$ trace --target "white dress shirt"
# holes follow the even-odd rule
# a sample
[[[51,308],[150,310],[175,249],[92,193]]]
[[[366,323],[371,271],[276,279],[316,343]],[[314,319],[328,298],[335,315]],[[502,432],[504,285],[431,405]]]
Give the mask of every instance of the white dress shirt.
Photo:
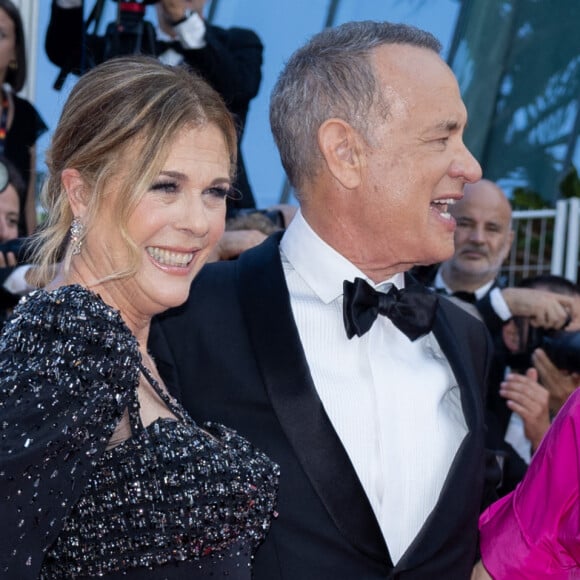
[[[379,290],[387,291],[392,283],[400,288],[405,284],[402,273],[378,285],[369,280],[362,272],[318,237],[298,212],[287,229],[280,246],[286,281],[290,292],[292,309],[315,386],[327,413],[350,458],[375,513],[394,563],[398,561],[412,542],[436,504],[451,464],[467,431],[456,380],[432,333],[412,342],[384,316],[379,316],[369,331],[361,337],[346,338],[342,315],[343,281],[361,277]]]

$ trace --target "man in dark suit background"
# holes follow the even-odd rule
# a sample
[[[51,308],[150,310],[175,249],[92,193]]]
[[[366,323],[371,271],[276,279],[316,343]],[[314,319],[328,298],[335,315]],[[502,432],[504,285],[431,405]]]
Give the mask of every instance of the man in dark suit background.
[[[164,63],[173,65],[186,64],[203,77],[223,98],[228,108],[235,118],[240,143],[251,101],[258,93],[260,87],[263,46],[261,40],[253,30],[236,27],[226,29],[204,21],[203,16],[205,0],[168,0],[133,2],[117,0],[121,14],[126,14],[127,21],[132,23],[128,30],[144,30],[142,38],[127,34],[119,40],[118,48],[110,35],[99,34],[86,30],[83,18],[83,0],[53,0],[50,20],[45,40],[46,53],[50,60],[66,72],[80,74],[109,58],[128,52],[135,52],[138,42],[142,48],[138,51],[156,56]],[[241,199],[228,200],[228,209],[232,212],[240,208],[254,208],[256,205],[241,153],[241,147],[238,147],[238,174],[234,185],[242,194]],[[147,37],[148,27],[140,28],[145,21],[138,19],[139,8],[144,9],[144,4],[156,4],[158,27],[149,43]]]
[[[282,466],[277,519],[256,555],[253,574],[257,580],[468,579],[476,558],[478,513],[492,494],[485,478],[484,435],[484,386],[491,346],[481,323],[448,300],[441,300],[404,273],[414,265],[443,261],[453,253],[454,221],[447,208],[462,196],[463,186],[481,178],[480,167],[461,140],[467,117],[455,77],[439,55],[440,43],[426,32],[397,23],[354,22],[321,32],[290,58],[273,91],[270,118],[283,164],[301,205],[283,236],[278,233],[234,261],[207,266],[197,278],[187,303],[156,322],[149,345],[167,384],[198,421],[212,419],[235,427]],[[397,315],[410,310],[416,317],[402,318]]]
[[[546,328],[561,328],[574,308],[573,298],[558,293],[529,288],[505,287],[501,280],[501,268],[510,251],[514,236],[511,204],[504,191],[495,183],[486,179],[464,186],[464,197],[450,209],[457,223],[454,254],[440,265],[426,269],[418,268],[414,270],[423,282],[443,293],[473,305],[490,333],[494,344],[494,357],[489,376],[487,406],[487,445],[502,455],[503,475],[499,495],[504,495],[517,485],[527,469],[527,463],[505,438],[513,411],[506,405],[506,399],[500,395],[500,385],[504,379],[509,354],[504,344],[503,332],[505,324],[514,317],[522,317],[530,320],[534,325]],[[536,412],[527,414],[525,424],[529,432],[542,431],[548,411],[548,397],[545,389],[531,380],[520,394],[526,407],[534,407]]]
[[[451,212],[457,223],[455,235],[455,250],[453,256],[438,266],[431,268],[429,274],[423,273],[419,276],[422,281],[447,294],[455,295],[464,300],[473,301],[492,335],[497,335],[505,323],[514,316],[530,317],[534,323],[549,328],[560,328],[566,319],[572,304],[568,298],[556,293],[504,286],[500,277],[502,266],[510,251],[514,236],[511,204],[504,192],[496,183],[484,178],[475,183],[466,185],[463,199],[452,207]]]

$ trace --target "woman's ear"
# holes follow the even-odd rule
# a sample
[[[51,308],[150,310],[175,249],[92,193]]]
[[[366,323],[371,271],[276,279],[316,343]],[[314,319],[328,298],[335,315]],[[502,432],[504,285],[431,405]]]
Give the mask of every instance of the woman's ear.
[[[348,189],[355,189],[361,183],[361,165],[360,138],[356,130],[345,121],[339,118],[332,118],[326,120],[318,129],[318,144],[329,172],[342,186]]]
[[[62,171],[61,178],[61,182],[63,187],[66,192],[74,217],[83,217],[87,210],[87,196],[88,192],[85,181],[78,170],[71,168],[67,168]]]

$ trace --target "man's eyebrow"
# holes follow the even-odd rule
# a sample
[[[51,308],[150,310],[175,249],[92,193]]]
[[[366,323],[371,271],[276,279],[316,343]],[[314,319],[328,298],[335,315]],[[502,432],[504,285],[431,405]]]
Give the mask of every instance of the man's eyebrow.
[[[460,128],[460,123],[456,120],[445,120],[436,124],[435,127],[436,130],[443,130],[447,131],[452,132]]]

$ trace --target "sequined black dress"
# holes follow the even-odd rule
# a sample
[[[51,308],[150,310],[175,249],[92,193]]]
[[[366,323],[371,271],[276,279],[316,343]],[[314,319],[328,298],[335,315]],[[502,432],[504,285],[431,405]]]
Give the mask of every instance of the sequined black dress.
[[[21,301],[0,339],[0,577],[11,580],[96,577],[176,580],[206,578],[250,579],[251,555],[265,536],[273,514],[278,478],[278,467],[233,431],[215,423],[198,427],[178,404],[162,393],[142,364],[137,342],[119,315],[94,294],[79,286],[67,286],[52,292],[36,291]],[[141,422],[136,389],[142,372],[179,419],[158,419],[146,427]],[[126,411],[133,436],[116,446],[107,447],[115,428]]]

